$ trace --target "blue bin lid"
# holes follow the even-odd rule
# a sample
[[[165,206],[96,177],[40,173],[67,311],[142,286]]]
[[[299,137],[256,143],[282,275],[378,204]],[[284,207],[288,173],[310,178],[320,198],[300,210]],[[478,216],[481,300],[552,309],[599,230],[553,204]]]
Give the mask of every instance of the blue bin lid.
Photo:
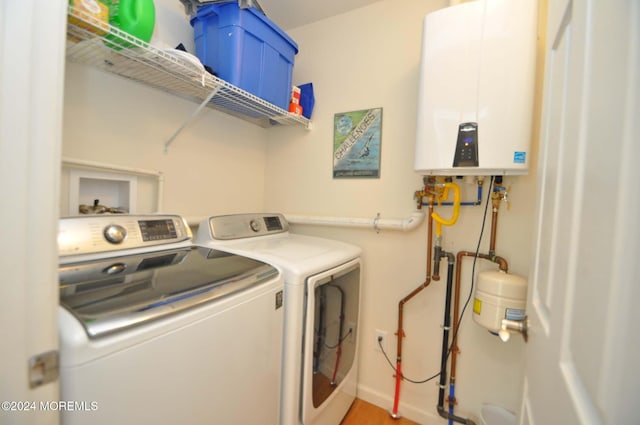
[[[296,54],[299,52],[297,43],[264,14],[256,8],[252,7],[245,9],[240,9],[237,1],[226,1],[228,2],[223,2],[211,4],[199,7],[196,15],[190,19],[191,25],[193,26],[195,20],[205,18],[207,15],[214,14],[220,15],[222,9],[235,9],[240,13],[243,11],[250,13],[262,21],[280,36],[280,37],[294,48]]]

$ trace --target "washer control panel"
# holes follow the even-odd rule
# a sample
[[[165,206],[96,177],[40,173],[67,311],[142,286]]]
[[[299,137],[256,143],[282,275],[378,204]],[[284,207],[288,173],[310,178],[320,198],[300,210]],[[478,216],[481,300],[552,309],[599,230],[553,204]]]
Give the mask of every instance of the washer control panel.
[[[89,215],[83,216],[61,218],[59,222],[58,241],[58,252],[60,257],[97,253],[117,250],[141,248],[181,242],[190,241],[192,236],[190,229],[182,217],[175,215]]]
[[[201,223],[198,232],[198,240],[204,239],[223,240],[229,240],[283,233],[289,231],[289,226],[284,216],[278,213],[271,214],[267,213],[255,213],[253,214],[240,214],[210,217],[205,222]]]

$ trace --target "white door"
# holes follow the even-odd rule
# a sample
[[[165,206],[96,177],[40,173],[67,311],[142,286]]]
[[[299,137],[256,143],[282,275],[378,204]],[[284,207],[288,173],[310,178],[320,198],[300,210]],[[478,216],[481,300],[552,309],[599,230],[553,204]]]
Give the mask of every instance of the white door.
[[[58,349],[56,315],[58,302],[56,245],[62,117],[66,9],[67,1],[0,0],[0,227],[1,231],[0,246],[0,423],[4,425],[54,425],[58,423],[57,404],[45,404],[59,401],[57,381],[31,387],[29,380],[29,360],[34,356]],[[39,376],[35,372],[32,376],[37,382]]]
[[[540,153],[536,242],[530,285],[528,311],[530,323],[523,401],[519,423],[523,425],[554,425],[591,424],[630,425],[640,423],[640,343],[640,265],[640,140],[637,126],[640,122],[640,0],[549,0],[546,67]]]

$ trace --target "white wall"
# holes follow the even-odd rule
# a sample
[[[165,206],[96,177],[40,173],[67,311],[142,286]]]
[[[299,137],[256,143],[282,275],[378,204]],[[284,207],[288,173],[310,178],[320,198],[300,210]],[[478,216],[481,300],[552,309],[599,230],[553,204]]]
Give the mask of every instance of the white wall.
[[[411,1],[400,2],[386,0],[352,12],[289,31],[300,47],[294,70],[294,85],[313,81],[316,101],[313,117],[313,130],[303,134],[293,129],[275,129],[268,132],[265,209],[293,214],[359,217],[405,218],[414,210],[413,192],[421,188],[422,178],[413,172],[416,96],[423,15],[446,5],[447,1]],[[388,331],[387,346],[391,360],[395,363],[395,335],[398,301],[424,281],[426,264],[426,228],[425,223],[413,232],[361,230],[303,225],[294,226],[292,231],[340,239],[363,247],[364,281],[359,339],[361,350],[359,397],[385,408],[391,408],[394,389],[393,372],[381,354],[375,350],[375,329]],[[482,402],[492,402],[517,412],[521,395],[524,346],[522,338],[514,338],[506,345],[472,321],[469,309],[460,330],[457,393],[459,415],[477,419]],[[335,113],[375,107],[383,107],[381,178],[345,180],[332,178],[333,117]],[[421,380],[439,371],[445,280],[443,271],[443,280],[433,283],[405,306],[404,375]],[[535,179],[533,170],[529,176],[507,179],[506,184],[512,186],[510,209],[501,208],[497,236],[497,253],[509,261],[511,271],[526,277],[529,270],[531,230],[534,209]],[[423,423],[445,422],[436,413],[438,387],[434,382],[418,385],[404,382],[402,386],[400,414]],[[453,252],[475,249],[481,225],[482,207],[465,207],[456,226],[444,230],[444,248]],[[470,289],[471,260],[465,260],[463,268],[463,301]],[[487,253],[490,223],[489,218],[481,251]],[[448,217],[451,210],[441,207],[441,214]],[[494,267],[481,262],[477,270]]]
[[[66,74],[63,142],[63,156],[73,158],[129,167],[161,171],[165,177],[164,211],[191,217],[261,210],[263,205],[265,149],[263,129],[207,108],[192,125],[186,128],[170,146],[168,153],[164,154],[164,143],[195,109],[197,104],[167,94],[81,65],[68,63]],[[61,207],[67,207],[63,201]]]

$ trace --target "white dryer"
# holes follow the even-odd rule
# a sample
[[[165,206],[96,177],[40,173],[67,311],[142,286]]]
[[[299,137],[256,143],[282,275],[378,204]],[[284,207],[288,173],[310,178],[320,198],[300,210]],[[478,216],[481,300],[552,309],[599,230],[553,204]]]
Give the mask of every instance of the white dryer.
[[[285,282],[284,299],[284,338],[281,405],[281,425],[338,425],[346,414],[356,396],[358,362],[358,343],[357,332],[360,312],[361,264],[359,247],[338,241],[290,233],[287,221],[282,214],[240,214],[210,217],[200,224],[195,243],[259,260],[277,267],[283,273]]]

